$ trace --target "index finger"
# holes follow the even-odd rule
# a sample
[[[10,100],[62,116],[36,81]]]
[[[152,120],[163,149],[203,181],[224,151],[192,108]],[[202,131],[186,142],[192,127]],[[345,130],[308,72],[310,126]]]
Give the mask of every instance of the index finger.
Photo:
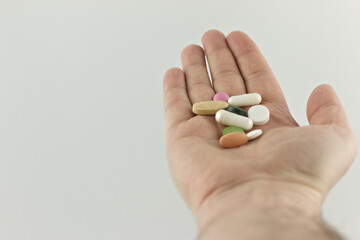
[[[164,106],[165,121],[166,129],[168,129],[180,123],[189,119],[193,116],[191,105],[187,94],[185,78],[184,74],[182,70],[178,68],[170,68],[165,74],[163,84]]]

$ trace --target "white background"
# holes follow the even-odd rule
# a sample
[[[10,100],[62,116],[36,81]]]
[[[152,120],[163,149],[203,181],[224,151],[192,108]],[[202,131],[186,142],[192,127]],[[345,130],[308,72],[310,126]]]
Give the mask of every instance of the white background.
[[[35,1],[0,0],[0,239],[12,240],[17,239],[88,239],[131,239],[182,240],[196,238],[196,227],[191,214],[176,192],[167,169],[162,108],[162,77],[167,68],[180,65],[180,51],[190,43],[200,43],[201,36],[206,30],[216,28],[227,34],[233,30],[244,30],[258,43],[278,78],[293,114],[302,126],[307,124],[305,113],[306,101],[313,88],[322,83],[330,83],[335,87],[342,100],[356,135],[360,138],[359,82],[360,54],[360,2],[356,0],[271,0],[227,0],[223,1],[205,0],[149,1],[71,0]],[[350,239],[360,239],[360,195],[359,191],[360,175],[359,162],[355,161],[354,165],[328,196],[324,209],[324,218]]]

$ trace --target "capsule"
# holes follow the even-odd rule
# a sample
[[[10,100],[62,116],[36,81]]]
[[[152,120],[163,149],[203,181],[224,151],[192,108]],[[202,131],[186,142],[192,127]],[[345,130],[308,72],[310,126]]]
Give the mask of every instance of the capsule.
[[[262,99],[260,94],[256,93],[252,93],[248,94],[245,94],[233,96],[228,99],[228,101],[229,105],[238,107],[242,107],[247,106],[256,105],[260,103]]]
[[[253,127],[253,123],[251,119],[234,113],[227,111],[223,110],[219,110],[215,115],[216,121],[222,124],[229,126],[234,126],[239,127],[247,131],[249,130]]]

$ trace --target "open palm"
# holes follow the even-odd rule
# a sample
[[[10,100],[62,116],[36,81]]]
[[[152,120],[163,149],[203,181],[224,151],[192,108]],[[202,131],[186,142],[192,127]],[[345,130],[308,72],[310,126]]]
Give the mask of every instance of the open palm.
[[[202,38],[203,48],[192,44],[183,50],[182,57],[183,70],[174,67],[166,72],[164,79],[164,102],[167,143],[167,154],[172,175],[176,185],[182,196],[192,210],[196,211],[206,199],[213,193],[258,180],[271,180],[295,183],[313,189],[323,197],[350,166],[356,152],[357,145],[340,102],[332,88],[327,85],[321,85],[314,90],[308,101],[307,114],[310,126],[300,127],[293,118],[290,113],[280,87],[270,68],[254,42],[243,32],[233,32],[226,37],[220,32],[213,30],[204,34]],[[271,115],[269,123],[258,128],[263,129],[263,136],[237,148],[225,149],[220,147],[219,140],[224,126],[216,122],[214,116],[197,116],[192,113],[191,107],[194,102],[211,100],[215,93],[223,90],[231,96],[255,92],[262,96],[262,102],[270,111]],[[205,61],[205,53],[208,60],[213,86],[210,82]]]

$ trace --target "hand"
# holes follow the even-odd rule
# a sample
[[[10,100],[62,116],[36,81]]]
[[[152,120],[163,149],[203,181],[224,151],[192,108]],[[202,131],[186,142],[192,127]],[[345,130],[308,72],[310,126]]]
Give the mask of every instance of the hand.
[[[315,89],[308,100],[307,109],[307,116],[310,126],[300,127],[291,115],[280,87],[268,64],[253,41],[243,32],[232,32],[226,37],[220,32],[213,30],[203,34],[202,41],[205,52],[200,46],[192,45],[185,48],[182,54],[182,70],[174,68],[167,71],[164,78],[164,101],[168,162],[175,183],[180,193],[194,214],[201,229],[225,209],[224,204],[217,204],[224,199],[230,204],[239,204],[255,191],[262,191],[265,195],[284,196],[291,192],[288,202],[301,201],[302,206],[315,206],[305,213],[319,218],[321,205],[329,190],[345,173],[354,159],[357,149],[356,141],[348,122],[343,108],[333,88],[328,85],[321,85]],[[256,92],[262,96],[262,102],[270,111],[270,120],[265,126],[255,127],[263,130],[263,135],[238,148],[224,149],[218,144],[223,126],[217,123],[214,116],[197,116],[192,113],[192,103],[211,100],[215,93],[223,90],[231,96],[240,94]],[[213,88],[210,82],[205,62],[206,53],[213,82]]]

